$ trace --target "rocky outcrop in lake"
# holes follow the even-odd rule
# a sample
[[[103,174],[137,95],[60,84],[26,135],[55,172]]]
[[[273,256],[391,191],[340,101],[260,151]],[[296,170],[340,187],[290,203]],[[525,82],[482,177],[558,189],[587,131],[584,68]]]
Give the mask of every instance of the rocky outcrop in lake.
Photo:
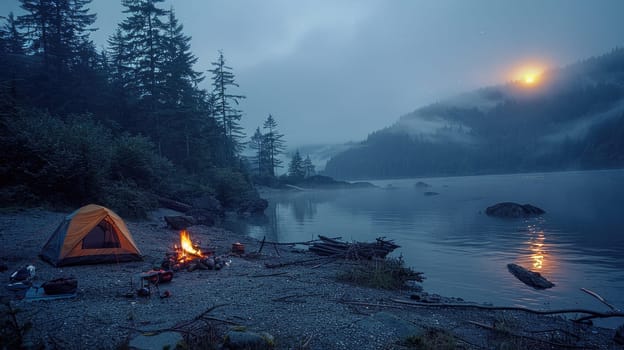
[[[535,206],[528,204],[521,205],[517,203],[511,202],[502,202],[489,207],[486,210],[486,215],[491,216],[505,218],[524,218],[532,216],[536,216],[544,214],[546,212],[544,210]]]

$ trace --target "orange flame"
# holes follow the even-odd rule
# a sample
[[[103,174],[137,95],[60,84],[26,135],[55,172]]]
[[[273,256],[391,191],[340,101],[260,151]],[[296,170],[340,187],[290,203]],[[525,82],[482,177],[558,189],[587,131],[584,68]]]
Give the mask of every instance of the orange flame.
[[[180,234],[180,239],[181,249],[186,253],[197,256],[202,257],[203,255],[200,249],[195,249],[195,248],[190,238],[189,234],[186,230],[182,230]]]

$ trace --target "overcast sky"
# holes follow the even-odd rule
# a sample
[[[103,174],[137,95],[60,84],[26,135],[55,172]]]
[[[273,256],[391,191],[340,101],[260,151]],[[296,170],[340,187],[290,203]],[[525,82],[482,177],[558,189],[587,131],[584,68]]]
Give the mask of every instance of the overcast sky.
[[[624,0],[559,0],[555,1],[443,0],[420,1],[414,0],[313,0],[305,1],[283,0],[168,0],[163,7],[173,6],[188,35],[192,36],[192,50],[200,59],[195,69],[206,71],[221,49],[237,77],[241,93],[247,96],[241,106],[245,113],[242,123],[250,136],[270,112],[277,119],[290,147],[313,143],[339,143],[364,139],[371,132],[390,125],[400,116],[426,104],[481,86],[502,83],[513,79],[519,67],[531,64],[543,67],[557,67],[594,55],[599,55],[624,44]],[[100,29],[91,36],[101,48],[123,17],[120,0],[94,0],[90,6],[99,17],[95,25]],[[0,0],[0,15],[19,10],[18,0]]]

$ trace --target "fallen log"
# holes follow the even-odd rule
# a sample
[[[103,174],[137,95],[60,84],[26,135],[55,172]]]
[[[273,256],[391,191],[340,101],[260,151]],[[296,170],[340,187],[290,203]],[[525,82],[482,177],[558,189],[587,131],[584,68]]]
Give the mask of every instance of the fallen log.
[[[174,200],[167,198],[159,196],[158,195],[157,200],[160,206],[177,211],[184,213],[191,209],[192,207],[191,205]]]
[[[164,219],[167,224],[172,228],[176,230],[180,230],[185,229],[190,226],[196,225],[196,221],[194,217],[190,216],[182,215],[178,215],[180,216],[164,216]]]
[[[554,284],[543,277],[540,273],[531,271],[519,265],[515,264],[508,264],[507,266],[509,271],[517,278],[524,283],[536,289],[547,289],[555,286]]]

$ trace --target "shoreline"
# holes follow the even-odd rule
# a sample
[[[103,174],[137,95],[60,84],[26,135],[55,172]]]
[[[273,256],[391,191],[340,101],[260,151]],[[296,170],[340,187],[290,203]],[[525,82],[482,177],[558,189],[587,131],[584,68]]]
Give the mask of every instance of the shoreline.
[[[231,264],[219,271],[177,272],[170,284],[160,286],[160,291],[168,290],[172,297],[127,298],[122,295],[130,290],[130,280],[141,272],[149,270],[160,263],[171,246],[178,241],[180,232],[163,227],[162,211],[154,212],[148,221],[125,221],[144,257],[144,261],[119,264],[91,265],[56,268],[37,258],[40,249],[66,214],[36,209],[0,213],[0,258],[10,269],[1,274],[7,283],[10,273],[25,264],[35,264],[38,282],[73,274],[78,280],[77,298],[51,301],[11,301],[12,305],[23,310],[17,316],[22,322],[31,321],[34,327],[26,333],[26,340],[34,345],[42,341],[46,348],[60,347],[70,349],[89,347],[115,349],[143,331],[171,328],[190,320],[215,305],[226,304],[209,313],[214,319],[211,324],[219,333],[237,325],[254,332],[267,332],[275,337],[275,349],[297,348],[307,341],[309,349],[353,349],[406,348],[401,341],[430,329],[445,330],[455,337],[458,348],[470,349],[495,346],[504,342],[521,346],[540,344],[540,340],[529,340],[508,334],[527,334],[571,345],[604,349],[619,348],[612,340],[614,330],[577,324],[559,317],[541,316],[515,311],[472,310],[431,307],[416,308],[391,302],[395,299],[408,300],[415,292],[410,290],[394,291],[379,290],[337,282],[334,275],[351,262],[338,262],[316,267],[295,265],[274,269],[266,269],[265,264],[317,256],[285,246],[265,246],[261,255],[249,254],[258,250],[260,243],[253,238],[219,228],[192,225],[188,230],[192,238],[215,250],[217,256],[226,254],[234,241],[244,243],[248,255],[242,257],[230,256]],[[457,302],[457,299],[427,294],[419,293],[432,301]],[[506,325],[507,337],[486,326]],[[555,330],[552,334],[537,333],[548,329]],[[8,293],[3,287],[3,297]]]

